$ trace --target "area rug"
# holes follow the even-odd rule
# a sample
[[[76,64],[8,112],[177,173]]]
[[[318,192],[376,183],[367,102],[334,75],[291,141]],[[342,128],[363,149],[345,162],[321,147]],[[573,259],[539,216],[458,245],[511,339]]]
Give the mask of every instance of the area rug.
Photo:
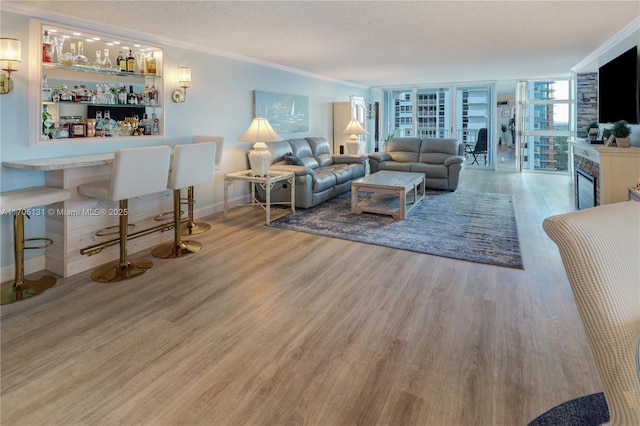
[[[530,422],[528,426],[597,426],[607,422],[611,419],[610,418],[607,404],[602,392],[594,394],[574,399],[561,404],[553,408]]]
[[[350,191],[312,208],[296,210],[295,214],[282,217],[272,222],[271,226],[319,235],[378,245],[462,260],[519,269],[523,269],[513,204],[512,195],[455,191],[430,191],[408,214],[405,220],[395,220],[390,216],[367,213],[353,214],[350,208]]]

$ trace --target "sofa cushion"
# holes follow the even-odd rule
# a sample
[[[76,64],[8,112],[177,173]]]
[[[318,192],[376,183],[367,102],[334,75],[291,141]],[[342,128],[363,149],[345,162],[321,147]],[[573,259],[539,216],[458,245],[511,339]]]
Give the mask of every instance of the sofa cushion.
[[[352,168],[346,165],[337,165],[333,166],[331,172],[335,175],[337,184],[341,184],[350,181],[353,177]]]
[[[314,171],[313,178],[313,192],[315,193],[329,189],[336,185],[336,177],[329,168],[318,168]]]
[[[437,178],[448,179],[448,168],[441,163],[439,164],[432,164],[416,162],[417,163],[412,163],[410,172],[424,173],[427,178]]]
[[[393,161],[404,162],[419,161],[419,157],[421,142],[420,138],[401,137],[403,138],[393,138],[388,141],[385,148],[385,152],[390,155],[390,156]]]
[[[267,144],[267,149],[271,152],[272,156],[272,161],[271,159],[272,164],[284,161],[284,156],[291,153],[292,149],[288,142],[286,141],[272,142]]]
[[[319,165],[318,161],[314,158],[313,153],[311,147],[306,139],[290,139],[287,141],[291,147],[291,151],[299,158],[305,166],[315,170]]]
[[[385,161],[378,164],[378,170],[382,170],[401,171],[410,172],[411,168],[412,162],[403,162],[389,161]]]
[[[313,156],[315,157],[320,167],[321,166],[328,166],[333,164],[333,160],[330,147],[328,142],[324,138],[318,137],[309,137],[304,139],[309,143],[309,145],[311,148]]]
[[[293,165],[304,166],[304,164],[301,159],[292,153],[288,153],[288,154],[284,156],[284,160],[285,164],[289,165]]]
[[[443,164],[448,157],[458,155],[459,149],[459,143],[456,139],[434,138],[425,138],[421,143],[419,161],[432,164]]]

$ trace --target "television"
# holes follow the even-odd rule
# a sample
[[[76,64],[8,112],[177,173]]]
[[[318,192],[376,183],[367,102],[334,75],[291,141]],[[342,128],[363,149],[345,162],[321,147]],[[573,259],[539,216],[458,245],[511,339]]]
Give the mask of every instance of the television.
[[[624,120],[631,124],[640,124],[640,97],[639,93],[640,83],[638,73],[638,47],[635,46],[599,68],[598,83],[599,92],[598,97],[599,112],[598,121],[602,123],[610,123]]]

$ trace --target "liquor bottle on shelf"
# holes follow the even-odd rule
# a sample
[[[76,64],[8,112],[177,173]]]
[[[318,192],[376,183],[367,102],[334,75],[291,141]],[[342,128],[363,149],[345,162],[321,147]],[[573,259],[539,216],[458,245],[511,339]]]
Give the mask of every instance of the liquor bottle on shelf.
[[[104,136],[108,137],[112,136],[112,131],[115,126],[114,124],[114,120],[111,119],[109,110],[105,110],[104,112],[103,123]]]
[[[51,138],[51,130],[53,126],[53,120],[52,116],[48,111],[48,105],[44,104],[46,105],[43,105],[42,120],[42,132],[43,138],[47,139]]]
[[[127,96],[127,104],[133,105],[137,105],[138,103],[138,98],[136,94],[136,93],[133,92],[133,87],[134,86],[130,85],[129,93]]]
[[[43,46],[42,61],[48,63],[52,62],[53,50],[48,31],[44,31],[43,37],[43,41],[42,46]]]
[[[127,104],[127,92],[125,87],[123,83],[120,83],[120,86],[118,94],[118,103],[121,104]]]
[[[127,63],[122,51],[119,51],[119,54],[116,61],[117,61],[117,64],[121,72],[126,72],[127,70]]]
[[[95,136],[98,137],[103,137],[105,136],[103,126],[103,120],[102,111],[96,111],[95,126]]]
[[[152,135],[159,135],[160,131],[159,130],[159,120],[156,115],[156,113],[152,113]]]
[[[127,72],[133,73],[134,71],[135,73],[135,66],[136,60],[131,49],[130,48],[129,53],[126,59],[127,63]]]
[[[152,135],[153,121],[149,118],[147,113],[144,113],[142,121],[141,121],[139,126],[142,126],[144,135]]]
[[[113,65],[109,57],[110,52],[108,48],[104,48],[104,58],[102,63],[102,67],[109,69],[110,69],[114,66]]]
[[[79,40],[78,45],[78,50],[76,55],[73,60],[73,63],[77,65],[85,65],[89,62],[86,56],[84,56],[83,47],[83,42]]]
[[[152,50],[149,57],[147,57],[146,64],[147,70],[147,74],[152,75],[156,75],[157,71],[157,61],[155,57],[154,58],[154,53]]]
[[[53,99],[53,93],[52,89],[48,85],[48,79],[47,75],[43,75],[42,80],[42,101],[46,102],[48,101],[52,101]]]

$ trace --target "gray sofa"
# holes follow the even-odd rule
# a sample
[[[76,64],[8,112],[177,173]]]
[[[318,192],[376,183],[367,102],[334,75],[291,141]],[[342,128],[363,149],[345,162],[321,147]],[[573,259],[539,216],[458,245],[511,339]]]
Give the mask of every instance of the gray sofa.
[[[352,180],[360,178],[365,175],[366,156],[354,155],[332,155],[329,143],[324,138],[318,137],[296,138],[267,144],[268,148],[272,155],[272,164],[269,169],[291,171],[295,172],[295,206],[302,208],[312,207],[350,190]],[[290,193],[288,188],[281,184],[271,190],[271,202],[289,201]],[[258,186],[258,195],[264,198],[264,191]]]
[[[371,173],[383,170],[418,172],[425,174],[427,188],[453,191],[457,189],[460,176],[464,166],[464,145],[455,139],[435,138],[417,138],[403,137],[390,139],[385,146],[385,152],[380,152],[369,154],[370,169]]]

